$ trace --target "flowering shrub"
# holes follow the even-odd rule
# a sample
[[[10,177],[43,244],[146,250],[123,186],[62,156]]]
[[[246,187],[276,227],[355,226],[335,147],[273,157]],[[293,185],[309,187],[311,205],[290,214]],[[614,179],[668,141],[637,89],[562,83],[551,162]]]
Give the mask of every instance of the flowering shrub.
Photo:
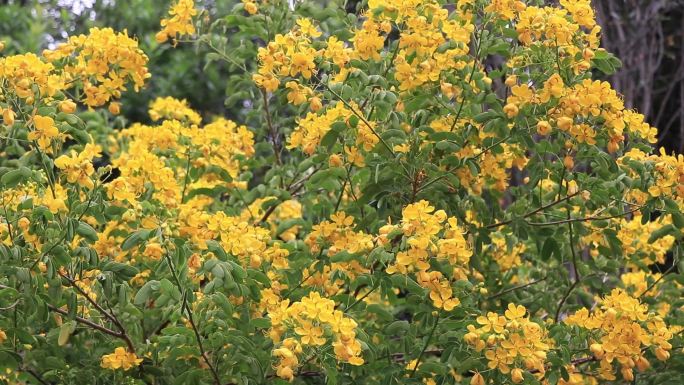
[[[146,70],[147,57],[127,33],[95,28],[42,53],[0,57],[0,144],[0,382],[11,384],[133,384],[363,383],[380,384],[523,384],[684,383],[681,239],[684,226],[684,158],[652,149],[657,132],[606,83],[592,76],[613,71],[621,62],[599,47],[600,33],[589,0],[562,0],[555,6],[516,0],[417,0],[319,1],[241,0],[228,15],[215,14],[210,5],[178,0],[160,24],[158,45],[199,44],[212,50],[207,59],[232,69],[225,88],[232,117],[203,116],[185,101],[163,94],[149,104],[149,122],[128,122],[120,129],[121,95],[154,81]]]

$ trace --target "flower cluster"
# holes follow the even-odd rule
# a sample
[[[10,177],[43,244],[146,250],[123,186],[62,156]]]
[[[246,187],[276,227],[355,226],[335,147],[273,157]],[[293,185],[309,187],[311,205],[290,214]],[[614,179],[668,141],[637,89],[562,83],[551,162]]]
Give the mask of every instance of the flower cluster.
[[[176,40],[179,36],[188,35],[192,35],[195,33],[195,29],[192,18],[199,12],[195,8],[194,0],[179,0],[169,9],[169,18],[165,18],[161,20],[162,30],[157,33],[155,37],[157,42],[164,44],[170,37],[176,45]]]
[[[136,91],[144,85],[145,80],[151,76],[147,70],[146,66],[148,59],[139,47],[137,42],[129,37],[126,31],[117,34],[112,28],[91,28],[88,34],[70,37],[68,41],[60,45],[55,50],[45,50],[42,55],[51,62],[66,61],[64,69],[68,81],[80,80],[83,84],[83,90],[86,96],[85,103],[91,107],[101,106],[113,99],[120,97],[128,82],[133,83],[133,87]]]
[[[534,372],[536,377],[541,378],[545,375],[545,362],[547,353],[553,345],[553,341],[548,337],[545,329],[539,324],[530,320],[525,307],[521,305],[509,304],[503,316],[489,311],[486,316],[479,316],[476,321],[478,326],[468,325],[468,332],[463,339],[478,352],[484,351],[490,369],[497,369],[502,373],[506,374],[510,373],[512,381],[517,384],[523,381],[523,370]]]
[[[465,68],[469,64],[466,58],[469,51],[470,37],[474,29],[467,13],[456,12],[451,14],[436,1],[410,1],[406,2],[380,1],[369,1],[368,18],[353,37],[354,47],[361,59],[365,60],[372,59],[377,61],[385,39],[382,35],[390,32],[392,22],[401,27],[395,62],[395,77],[399,84],[399,90],[409,91],[429,83],[441,80],[444,73]],[[448,45],[447,49],[440,48]]]
[[[55,159],[55,166],[64,172],[69,183],[76,183],[88,189],[92,189],[94,185],[92,178],[94,172],[94,168],[92,162],[93,158],[98,158],[101,154],[101,147],[98,145],[94,145],[88,142],[80,153],[72,150],[69,156],[63,155]]]
[[[342,311],[335,309],[335,302],[322,296],[317,292],[311,292],[299,302],[291,303],[286,299],[269,309],[268,314],[272,326],[269,333],[272,339],[279,346],[273,350],[273,355],[281,359],[276,366],[276,372],[279,377],[291,381],[299,362],[298,355],[302,354],[306,348],[315,348],[331,342],[338,361],[360,366],[365,362],[361,356],[361,344],[356,338],[355,330],[358,325],[353,319],[346,317]]]
[[[257,85],[270,92],[276,91],[280,83],[279,78],[290,76],[295,77],[300,76],[304,79],[310,79],[314,73],[316,67],[315,60],[321,53],[313,48],[311,39],[322,35],[309,19],[298,19],[296,28],[284,35],[278,33],[273,41],[269,42],[267,46],[259,48],[258,52],[259,66],[257,73],[253,74],[253,79]]]
[[[611,381],[616,380],[614,362],[618,362],[621,375],[627,381],[633,381],[634,377],[633,368],[636,367],[640,372],[651,366],[644,355],[647,348],[652,348],[657,358],[664,361],[669,358],[672,346],[668,341],[672,338],[673,334],[661,317],[649,312],[647,306],[640,303],[639,299],[632,296],[620,289],[614,289],[611,293],[600,300],[598,308],[592,311],[583,308],[566,318],[565,322],[570,325],[574,325],[590,331],[590,349],[596,359],[600,361],[599,376],[603,379]]]
[[[468,263],[473,253],[463,235],[463,231],[458,225],[456,218],[450,217],[442,210],[437,210],[426,201],[422,200],[414,204],[407,205],[402,211],[402,218],[399,225],[386,225],[380,230],[385,242],[394,242],[387,237],[395,231],[400,231],[399,235],[403,235],[408,249],[397,252],[395,261],[385,270],[390,274],[401,274],[406,275],[415,271],[417,283],[430,290],[430,296],[435,307],[449,311],[460,304],[459,298],[454,297],[451,282],[443,273],[432,267],[430,260],[447,262],[449,275],[454,279],[465,279],[465,273],[463,269]]]
[[[156,122],[162,119],[171,120],[176,120],[196,125],[201,123],[201,117],[197,112],[190,108],[186,100],[179,100],[172,97],[158,97],[150,103],[149,112],[148,112],[151,119]]]

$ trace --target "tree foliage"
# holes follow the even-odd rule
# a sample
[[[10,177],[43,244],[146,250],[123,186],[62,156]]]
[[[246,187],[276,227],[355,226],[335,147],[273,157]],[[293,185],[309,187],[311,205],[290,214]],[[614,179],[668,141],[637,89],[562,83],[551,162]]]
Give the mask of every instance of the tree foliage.
[[[165,10],[153,39],[137,40],[120,18],[112,21],[118,29],[93,27],[37,54],[15,52],[0,57],[0,200],[0,381],[11,384],[77,384],[89,379],[98,384],[355,384],[532,384],[677,383],[684,380],[681,239],[684,226],[684,159],[653,148],[658,133],[605,82],[591,79],[596,73],[610,74],[622,65],[616,57],[599,47],[600,35],[589,0],[561,0],[557,6],[518,1],[369,0],[365,2],[248,0],[229,6],[180,0]],[[204,63],[181,75],[193,95],[211,95],[206,104],[223,106],[197,113],[191,101],[178,97],[164,67],[180,65]],[[147,107],[136,104],[135,93],[161,91]]]

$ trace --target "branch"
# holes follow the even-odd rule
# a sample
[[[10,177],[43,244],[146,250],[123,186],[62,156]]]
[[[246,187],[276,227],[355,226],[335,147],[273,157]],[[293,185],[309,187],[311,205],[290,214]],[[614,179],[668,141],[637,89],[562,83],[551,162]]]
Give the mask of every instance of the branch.
[[[534,281],[524,284],[512,287],[499,292],[488,297],[485,299],[490,300],[496,298],[516,290],[528,287],[536,284],[540,282],[544,281],[549,277],[544,277]]]
[[[90,320],[77,316],[73,318],[77,322],[90,327],[101,332],[112,336],[118,338],[124,339],[124,336],[119,332],[109,329],[94,322]],[[48,303],[47,306],[50,311],[69,317],[69,312],[68,312],[53,305]]]
[[[640,206],[636,208],[619,214],[609,216],[599,217],[592,216],[581,218],[572,218],[564,220],[555,221],[547,222],[526,222],[532,226],[547,226],[577,222],[584,222],[598,220],[605,220],[617,218],[628,215],[640,210],[644,206]]]
[[[59,272],[60,276],[69,282],[70,286],[74,288],[77,291],[97,310],[106,318],[110,320],[119,330],[119,338],[124,340],[128,348],[129,352],[135,353],[135,348],[123,325],[121,323],[116,316],[106,310],[94,300],[82,289],[77,285],[75,280],[65,274]]]
[[[542,206],[532,211],[527,213],[522,216],[523,219],[527,218],[558,204],[568,200],[581,193],[579,191],[562,198],[558,199],[552,202]],[[509,224],[514,221],[512,220],[508,220],[496,223],[486,226],[487,229],[495,228]]]
[[[440,314],[438,313],[436,318],[435,320],[435,324],[431,330],[423,347],[418,357],[417,358],[415,365],[409,377],[413,377],[415,373],[416,372],[421,360],[426,351],[435,332],[438,326],[440,318]]]

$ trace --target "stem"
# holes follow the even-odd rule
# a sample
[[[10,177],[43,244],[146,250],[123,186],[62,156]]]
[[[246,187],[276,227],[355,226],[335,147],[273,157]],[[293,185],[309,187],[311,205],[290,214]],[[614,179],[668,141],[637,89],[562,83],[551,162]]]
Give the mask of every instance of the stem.
[[[488,300],[490,300],[501,296],[516,290],[531,286],[543,281],[544,281],[549,277],[544,277],[531,282],[529,282],[529,283],[516,286],[501,291],[486,298]]]
[[[189,172],[191,164],[191,160],[190,153],[188,153],[187,156],[187,161],[184,179],[181,197],[181,203],[185,203],[186,192],[189,180]]]
[[[90,327],[105,334],[107,334],[117,338],[124,339],[124,335],[119,332],[109,329],[94,322],[90,320],[77,316],[73,318],[77,322]],[[53,312],[58,313],[65,316],[69,316],[69,312],[50,304],[46,304],[49,310]]]
[[[558,204],[570,199],[579,194],[581,192],[577,192],[569,195],[565,197],[552,202],[542,206],[534,210],[523,215],[522,218],[527,218]],[[496,228],[505,225],[510,224],[513,220],[511,219],[486,226],[487,229]]]
[[[574,222],[584,222],[598,220],[605,220],[617,218],[628,215],[635,212],[640,210],[643,207],[641,206],[631,210],[619,214],[608,216],[600,217],[596,217],[592,216],[581,218],[572,218],[564,220],[555,221],[547,222],[528,222],[527,221],[528,225],[537,226],[546,226],[562,224]]]
[[[135,348],[124,327],[115,315],[111,313],[106,310],[94,300],[82,289],[77,285],[75,280],[63,273],[59,273],[60,276],[69,282],[70,286],[72,287],[82,295],[94,308],[113,323],[119,330],[120,338],[124,340],[128,348],[129,352],[135,353]]]
[[[278,135],[277,131],[274,126],[271,117],[268,96],[264,89],[260,88],[264,105],[264,113],[266,118],[267,124],[273,145],[274,152],[276,161],[278,165],[282,165],[282,161],[280,155],[280,150],[278,142]]]
[[[439,323],[440,317],[440,316],[439,312],[435,320],[435,323],[429,334],[427,339],[418,357],[415,365],[409,377],[413,377],[415,373],[416,372],[421,360],[426,351]]]
[[[188,319],[194,334],[202,358],[208,367],[214,379],[215,385],[221,385],[220,378],[216,369],[207,356],[201,337],[194,319],[192,311],[188,304],[186,292],[182,297],[182,302],[181,307],[187,314]],[[165,258],[177,286],[179,290],[182,290],[182,286],[167,248],[165,255]]]
[[[675,261],[673,261],[672,266],[669,267],[665,272],[661,274],[661,276],[657,279],[650,285],[646,288],[643,293],[640,294],[638,298],[640,298],[643,296],[657,285],[665,276],[671,272],[673,271],[676,266],[677,265]]]

